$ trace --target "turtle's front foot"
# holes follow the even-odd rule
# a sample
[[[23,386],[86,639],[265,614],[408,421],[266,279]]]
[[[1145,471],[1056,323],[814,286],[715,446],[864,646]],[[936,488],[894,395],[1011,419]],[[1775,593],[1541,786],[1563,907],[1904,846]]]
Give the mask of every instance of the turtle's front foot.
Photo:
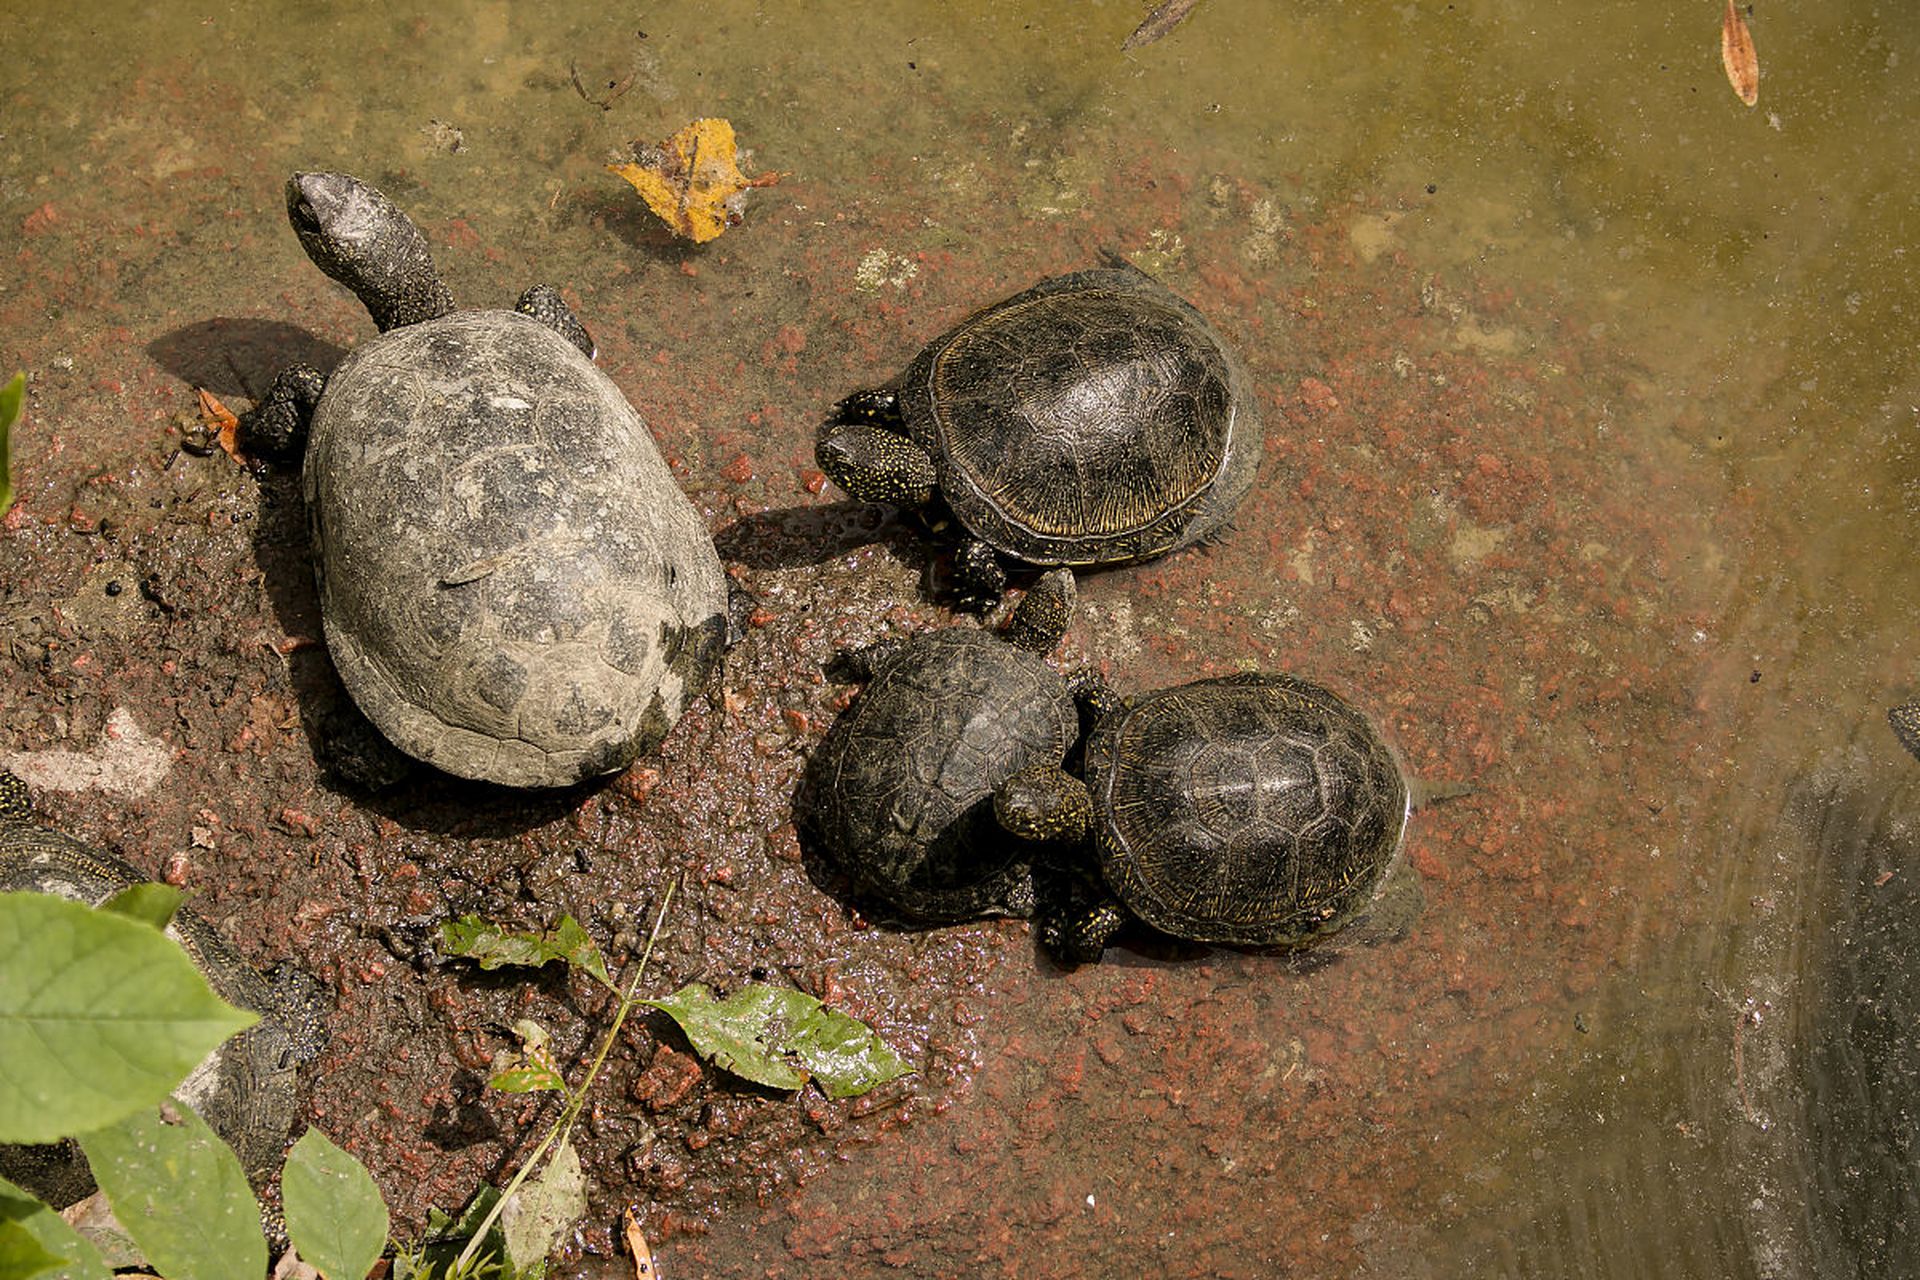
[[[965,538],[954,553],[953,578],[957,602],[961,607],[986,612],[999,604],[1007,585],[1007,575],[993,549],[985,542],[972,538]]]
[[[553,285],[542,284],[529,287],[516,302],[515,310],[548,326],[576,347],[591,360],[597,357],[597,348],[588,331]]]
[[[303,452],[313,411],[325,388],[326,376],[308,365],[293,365],[279,371],[264,397],[238,419],[237,444],[243,453],[284,461],[299,457]]]

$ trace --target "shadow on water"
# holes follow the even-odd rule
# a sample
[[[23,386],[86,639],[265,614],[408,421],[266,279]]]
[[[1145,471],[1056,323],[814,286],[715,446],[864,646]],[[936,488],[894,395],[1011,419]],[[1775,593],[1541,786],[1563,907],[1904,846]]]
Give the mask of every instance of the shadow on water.
[[[176,328],[150,342],[145,350],[165,370],[192,387],[205,388],[223,396],[259,397],[281,368],[300,362],[325,371],[337,366],[346,351],[296,325],[278,321],[231,317],[217,317]]]

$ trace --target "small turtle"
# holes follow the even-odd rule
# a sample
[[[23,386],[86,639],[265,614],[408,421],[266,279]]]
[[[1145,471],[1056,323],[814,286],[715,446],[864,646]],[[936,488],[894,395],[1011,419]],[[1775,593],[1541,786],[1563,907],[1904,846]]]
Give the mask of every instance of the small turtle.
[[[995,813],[1006,828],[1029,839],[1091,840],[1105,886],[1113,897],[1058,914],[1042,926],[1045,946],[1069,961],[1094,960],[1129,916],[1173,937],[1210,943],[1304,947],[1340,929],[1373,903],[1399,848],[1412,794],[1392,751],[1361,712],[1325,688],[1292,676],[1248,673],[1186,684],[1131,699],[1100,715],[1084,746],[1084,784],[1057,768],[1032,767],[1000,789]],[[1457,788],[1434,786],[1423,797],[1457,794]]]
[[[326,642],[349,693],[382,734],[408,754],[459,776],[524,787],[565,785],[622,768],[658,745],[717,665],[727,632],[728,585],[705,523],[676,485],[644,422],[592,358],[593,342],[551,286],[531,288],[513,310],[456,311],[416,225],[378,191],[343,173],[296,173],[286,187],[290,220],[312,261],[359,296],[383,334],[353,351],[328,378],[305,366],[285,370],[242,424],[254,452],[290,454],[305,440],[304,483]]]
[[[317,1056],[325,1041],[318,984],[306,974],[283,965],[265,977],[246,963],[212,928],[189,911],[178,911],[168,929],[223,1000],[259,1013],[261,1020],[215,1049],[175,1091],[236,1151],[249,1176],[260,1183],[277,1165],[296,1113],[298,1066]],[[35,822],[26,786],[13,774],[0,772],[0,891],[35,891],[96,905],[125,888],[149,879],[118,858]],[[59,1207],[91,1195],[94,1182],[78,1146],[68,1142],[47,1145],[0,1147],[0,1174]]]
[[[1148,559],[1215,535],[1228,521],[1254,480],[1264,444],[1254,394],[1241,362],[1195,308],[1146,274],[1117,258],[1112,266],[1051,278],[974,314],[925,348],[893,384],[844,399],[818,433],[816,457],[825,474],[853,497],[919,510],[937,532],[957,522],[956,583],[963,597],[991,603],[1006,585],[1001,559],[1043,566],[1109,565]]]
[[[843,654],[844,665],[867,686],[837,719],[813,756],[801,804],[801,824],[847,870],[857,892],[916,922],[952,922],[989,915],[1030,916],[1036,909],[1030,847],[999,827],[993,818],[993,792],[1020,771],[1040,765],[1058,767],[1081,734],[1075,690],[1042,659],[1064,632],[1073,597],[1072,575],[1059,569],[1042,576],[1021,602],[1003,637],[974,627],[951,627]]]

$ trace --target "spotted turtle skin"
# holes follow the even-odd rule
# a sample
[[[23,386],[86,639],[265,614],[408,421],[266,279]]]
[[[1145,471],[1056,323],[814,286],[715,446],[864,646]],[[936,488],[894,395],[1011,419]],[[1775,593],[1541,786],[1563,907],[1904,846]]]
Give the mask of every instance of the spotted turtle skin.
[[[297,1111],[299,1066],[317,1056],[325,1041],[318,984],[307,975],[282,967],[271,978],[255,970],[211,927],[185,908],[177,912],[168,930],[224,1001],[260,1014],[260,1020],[214,1050],[175,1091],[235,1150],[251,1179],[260,1184],[276,1169]],[[117,857],[34,821],[26,786],[10,773],[0,773],[0,890],[48,893],[96,906],[119,891],[150,879]],[[94,1182],[79,1148],[70,1143],[0,1147],[0,1174],[58,1207],[73,1203],[92,1193]]]
[[[931,457],[947,507],[967,531],[1012,560],[1039,565],[1102,565],[1148,559],[1209,537],[1228,521],[1253,481],[1262,453],[1262,430],[1250,382],[1237,357],[1196,309],[1140,270],[1121,265],[1054,277],[972,315],[924,350],[900,377],[896,390],[904,432]]]
[[[1095,816],[1095,839],[1103,879],[1128,910],[1162,933],[1199,942],[1300,947],[1336,930],[1372,899],[1401,842],[1409,806],[1409,789],[1394,754],[1364,715],[1330,690],[1292,676],[1250,673],[1189,683],[1138,698],[1100,721],[1086,742],[1085,777]]]
[[[1079,713],[1067,684],[1041,657],[980,629],[957,627],[916,636],[881,664],[861,693],[834,724],[810,763],[808,824],[815,838],[845,867],[859,892],[913,921],[944,923],[990,915],[1029,916],[1035,911],[1029,849],[994,820],[993,795],[1012,775],[1037,764],[1059,764],[1079,736]]]

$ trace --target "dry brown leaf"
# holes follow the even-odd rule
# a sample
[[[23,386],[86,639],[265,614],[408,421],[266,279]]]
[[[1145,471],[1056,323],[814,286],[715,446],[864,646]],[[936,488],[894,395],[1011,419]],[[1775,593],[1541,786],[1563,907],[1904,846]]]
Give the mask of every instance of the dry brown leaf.
[[[735,133],[730,122],[722,118],[704,118],[691,123],[657,146],[647,147],[634,143],[634,162],[606,167],[632,185],[675,234],[698,243],[707,242],[742,220],[745,191],[777,182],[782,175],[775,172],[748,179],[738,169]]]
[[[1163,0],[1141,23],[1122,44],[1123,51],[1130,50],[1149,44],[1164,37],[1183,21],[1198,4],[1200,0]]]
[[[213,435],[222,449],[237,461],[246,461],[237,446],[238,419],[218,398],[204,388],[196,388],[201,420],[208,432]]]
[[[632,1207],[624,1210],[623,1221],[624,1239],[633,1258],[637,1280],[659,1280],[650,1247],[640,1229],[637,1215]]]
[[[1756,50],[1744,18],[1733,0],[1726,0],[1723,22],[1721,47],[1723,62],[1730,85],[1743,103],[1751,107],[1757,103],[1759,84],[1759,70]]]

